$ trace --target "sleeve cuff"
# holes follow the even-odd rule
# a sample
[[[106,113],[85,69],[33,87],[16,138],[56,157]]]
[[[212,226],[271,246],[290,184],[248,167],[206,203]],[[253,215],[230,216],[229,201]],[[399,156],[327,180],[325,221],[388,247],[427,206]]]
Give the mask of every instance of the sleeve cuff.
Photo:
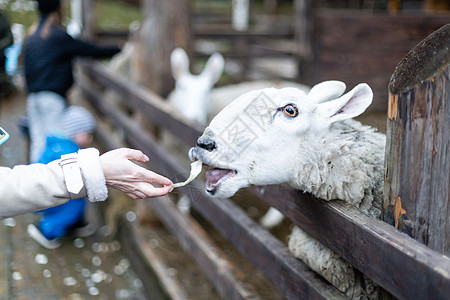
[[[76,199],[81,198],[86,196],[87,194],[85,187],[84,180],[82,176],[80,167],[78,163],[78,153],[71,153],[67,154],[61,156],[59,163],[62,169],[67,189],[69,193],[70,199]]]
[[[85,185],[89,201],[93,202],[104,201],[108,195],[108,191],[105,178],[103,172],[99,158],[99,151],[94,148],[89,148],[87,149],[83,149],[78,151],[78,161],[83,177],[85,180]]]

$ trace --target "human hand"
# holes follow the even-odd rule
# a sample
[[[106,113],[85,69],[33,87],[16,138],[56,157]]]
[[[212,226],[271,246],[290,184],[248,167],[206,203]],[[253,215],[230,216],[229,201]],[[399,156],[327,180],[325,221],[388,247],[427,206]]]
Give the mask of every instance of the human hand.
[[[132,198],[137,199],[161,196],[166,194],[172,190],[172,181],[165,177],[137,165],[129,160],[133,160],[141,162],[146,162],[150,159],[144,154],[141,151],[127,148],[120,148],[105,153],[100,156],[100,160],[106,181],[106,184],[116,189],[124,192]],[[164,185],[161,187],[155,187],[151,184],[157,184]]]

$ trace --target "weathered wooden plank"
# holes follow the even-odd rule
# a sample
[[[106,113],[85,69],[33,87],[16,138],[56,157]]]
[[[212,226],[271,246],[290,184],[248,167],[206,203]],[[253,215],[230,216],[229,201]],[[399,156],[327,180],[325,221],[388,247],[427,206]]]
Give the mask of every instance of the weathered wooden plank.
[[[224,259],[225,256],[219,248],[215,246],[212,240],[200,226],[190,218],[181,214],[174,204],[166,196],[150,200],[152,207],[164,223],[179,239],[183,248],[192,255],[199,265],[214,283],[214,285],[224,299],[262,299],[256,292],[234,277],[237,271],[235,271],[233,265]]]
[[[86,0],[82,2],[83,8],[83,37],[85,38],[89,38],[93,37],[96,21],[96,9],[94,9],[94,1],[92,0]]]
[[[285,58],[292,57],[292,55],[286,51],[286,52],[280,49],[271,48],[258,45],[250,45],[249,49],[241,49],[240,47],[236,47],[239,51],[232,50],[228,51],[222,51],[221,53],[225,59],[242,59],[251,57],[254,58]],[[198,58],[207,59],[211,54],[198,53],[194,53],[194,58]],[[234,80],[236,79],[231,79]]]
[[[119,229],[118,234],[119,238],[122,242],[123,251],[127,254],[135,271],[141,279],[148,295],[151,295],[152,299],[160,300],[183,300],[188,299],[179,283],[172,278],[168,273],[161,259],[143,239],[138,230],[137,225],[129,222],[122,222],[122,225]]]
[[[232,29],[230,25],[216,24],[198,24],[194,26],[193,32],[196,38],[213,38],[220,39],[225,38],[229,39],[245,37],[248,38],[262,37],[273,38],[287,38],[293,36],[293,31],[290,25],[279,26],[274,26],[268,30],[258,30],[250,28],[249,30],[245,31],[237,31]]]
[[[325,202],[302,192],[279,186],[267,186],[261,189],[257,188],[252,189],[268,204],[278,209],[286,216],[309,234],[340,255],[384,288],[400,299],[444,299],[450,292],[450,259],[419,243],[393,227],[381,221],[368,217],[349,205],[339,201]]]
[[[310,0],[294,0],[294,12],[295,16],[294,23],[295,36],[294,38],[297,43],[298,73],[298,79],[305,84],[313,85],[311,73],[313,72],[312,67],[314,60],[313,30],[312,1]]]
[[[450,98],[450,23],[430,35],[410,51],[398,65],[391,78],[389,89],[389,108],[387,129],[386,172],[384,208],[384,219],[390,222],[422,243],[443,254],[450,255],[450,172]]]
[[[136,44],[135,58],[137,63],[133,65],[137,82],[142,85],[161,95],[167,95],[174,88],[174,81],[171,75],[170,60],[171,51],[176,47],[182,47],[190,54],[191,26],[191,8],[189,0],[168,0],[164,1],[154,0],[141,0],[141,6],[143,19],[141,23]]]
[[[207,198],[198,200],[195,208],[244,255],[257,267],[261,270],[270,281],[289,299],[344,299],[345,297],[332,287],[328,285],[305,265],[295,258],[289,253],[288,249],[275,238],[264,230],[261,226],[252,220],[238,207],[234,203],[228,199]],[[190,189],[197,189],[202,188],[204,184],[195,183]]]

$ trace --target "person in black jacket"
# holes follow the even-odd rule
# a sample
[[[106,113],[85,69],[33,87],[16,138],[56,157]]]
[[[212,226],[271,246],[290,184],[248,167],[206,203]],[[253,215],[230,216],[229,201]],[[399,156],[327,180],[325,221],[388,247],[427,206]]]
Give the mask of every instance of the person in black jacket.
[[[30,162],[36,162],[45,147],[45,138],[50,134],[59,133],[61,127],[59,121],[62,113],[68,104],[66,96],[68,91],[74,82],[72,70],[74,57],[81,56],[97,58],[105,58],[110,57],[119,52],[120,48],[116,46],[99,46],[79,39],[75,39],[66,33],[61,24],[61,9],[60,0],[38,0],[38,6],[40,13],[40,18],[31,34],[26,40],[24,46],[24,59],[26,84],[28,93],[27,108],[30,130]]]

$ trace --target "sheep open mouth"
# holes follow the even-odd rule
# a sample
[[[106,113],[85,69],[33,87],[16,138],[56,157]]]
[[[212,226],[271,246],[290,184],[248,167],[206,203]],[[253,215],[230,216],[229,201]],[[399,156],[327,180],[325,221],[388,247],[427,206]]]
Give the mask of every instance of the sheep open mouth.
[[[236,175],[237,171],[228,169],[226,169],[214,168],[206,172],[206,191],[211,194],[214,195],[221,183],[226,179],[232,177]]]

